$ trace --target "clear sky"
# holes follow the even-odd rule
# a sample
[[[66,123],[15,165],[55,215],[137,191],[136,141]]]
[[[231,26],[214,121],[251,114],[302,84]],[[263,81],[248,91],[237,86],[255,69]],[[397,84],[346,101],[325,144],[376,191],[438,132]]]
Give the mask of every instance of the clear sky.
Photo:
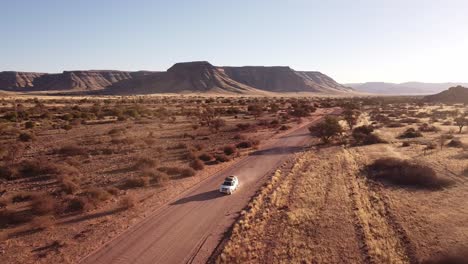
[[[287,65],[297,70],[318,70],[343,83],[373,81],[401,82],[410,81],[441,82],[468,82],[468,0],[288,0],[163,0],[4,0],[0,0],[0,70],[54,72],[82,69],[155,70],[165,70],[176,62],[199,60],[206,60],[217,66],[270,65]]]

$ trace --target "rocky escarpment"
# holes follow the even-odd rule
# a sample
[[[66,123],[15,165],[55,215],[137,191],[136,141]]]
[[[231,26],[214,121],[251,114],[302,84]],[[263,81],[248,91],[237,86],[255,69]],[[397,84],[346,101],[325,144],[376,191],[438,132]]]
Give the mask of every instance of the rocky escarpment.
[[[307,84],[317,90],[323,92],[330,92],[334,91],[341,92],[355,92],[352,88],[345,86],[337,82],[330,77],[320,72],[316,71],[297,71],[296,73],[305,79]]]
[[[219,67],[228,76],[234,80],[259,89],[275,92],[322,92],[326,93],[345,92],[353,91],[351,89],[335,82],[333,79],[319,72],[307,72],[295,71],[289,67],[283,66],[263,67],[265,66],[247,66],[243,67]]]
[[[35,79],[33,88],[37,90],[99,90],[121,81],[132,78],[131,72],[117,71],[66,71],[59,74],[48,74]]]
[[[178,63],[174,65],[165,72],[154,73],[115,84],[107,89],[106,92],[111,93],[169,93],[192,92],[205,92],[242,94],[249,93],[263,93],[254,88],[231,79],[225,74],[209,63],[205,61],[198,61],[196,62]]]
[[[136,77],[143,76],[152,72],[132,72],[105,70],[92,70],[88,71],[65,71],[62,73],[52,74],[36,73],[14,72],[0,72],[0,89],[23,91],[65,91],[70,90],[79,91],[100,90],[113,84],[118,82]]]
[[[44,75],[44,73],[26,72],[4,71],[5,72],[0,72],[0,88],[3,89],[14,89],[29,88],[33,87],[33,82],[35,79],[40,77]]]
[[[452,103],[461,103],[468,104],[468,88],[467,88],[460,86],[455,86],[457,87],[452,87],[447,90],[437,94],[424,97],[424,100],[431,102]]]
[[[296,71],[286,66],[269,67],[259,66],[233,67],[216,67],[205,61],[194,62],[176,63],[166,71],[160,72],[141,71],[137,72],[119,71],[108,70],[70,71],[54,74],[7,72],[0,72],[0,89],[15,91],[58,91],[68,93],[82,93],[133,94],[172,93],[219,93],[264,95],[270,92],[285,93],[307,92],[328,94],[347,93],[355,92],[351,89],[336,82],[331,78],[319,72]]]

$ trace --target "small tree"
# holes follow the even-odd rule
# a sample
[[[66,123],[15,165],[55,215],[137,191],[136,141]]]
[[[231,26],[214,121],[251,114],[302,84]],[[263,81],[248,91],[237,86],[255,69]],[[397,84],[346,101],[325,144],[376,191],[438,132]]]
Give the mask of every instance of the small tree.
[[[455,119],[455,123],[459,128],[459,133],[461,133],[464,126],[468,124],[468,119],[465,114],[464,116],[460,116]]]
[[[255,119],[261,116],[263,112],[263,106],[259,104],[251,104],[253,105],[249,105],[247,109],[248,112],[255,117]]]
[[[214,119],[211,123],[211,127],[217,131],[215,132],[218,132],[220,128],[226,125],[226,121],[225,120],[221,118],[216,118],[218,119]]]
[[[310,130],[311,134],[316,135],[321,138],[321,139],[324,143],[328,143],[333,137],[338,135],[343,132],[342,128],[339,123],[337,118],[333,117],[327,116],[324,121],[310,127],[309,128],[309,132]]]
[[[358,120],[361,113],[357,110],[354,110],[350,108],[347,108],[343,113],[344,119],[348,125],[351,131],[355,125],[356,125]]]

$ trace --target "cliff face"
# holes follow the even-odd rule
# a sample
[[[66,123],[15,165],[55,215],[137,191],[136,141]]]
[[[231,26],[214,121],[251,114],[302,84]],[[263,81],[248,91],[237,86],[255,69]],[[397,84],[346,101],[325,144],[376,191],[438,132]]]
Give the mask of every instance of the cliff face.
[[[339,84],[329,77],[319,72],[305,72],[295,71],[289,67],[271,67],[249,66],[245,67],[220,67],[231,79],[264,90],[276,92],[332,92],[349,92],[353,90],[340,84]]]
[[[0,88],[6,89],[29,88],[33,86],[33,81],[37,78],[45,74],[41,73],[27,72],[25,72],[3,71],[5,72],[0,72]]]
[[[426,101],[434,102],[449,103],[461,103],[468,104],[468,88],[467,88],[460,86],[455,86],[457,87],[452,87],[447,90],[437,94],[424,97]]]

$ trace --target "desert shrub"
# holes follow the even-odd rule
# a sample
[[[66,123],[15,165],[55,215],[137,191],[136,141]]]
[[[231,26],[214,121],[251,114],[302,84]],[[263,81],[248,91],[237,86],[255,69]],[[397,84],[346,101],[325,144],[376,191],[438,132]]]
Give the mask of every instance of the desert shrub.
[[[187,148],[187,144],[180,142],[182,143],[179,143],[173,146],[169,147],[169,149],[185,149]]]
[[[204,149],[205,148],[207,147],[203,144],[199,143],[197,144],[194,145],[194,146],[196,150],[200,151]]]
[[[237,152],[235,151],[237,151],[235,146],[233,145],[227,145],[223,147],[223,152],[227,155],[231,155],[235,153]]]
[[[411,138],[422,137],[422,134],[418,131],[417,131],[413,128],[407,128],[400,136],[399,134],[399,138]]]
[[[216,161],[221,162],[226,162],[230,160],[230,159],[227,155],[223,154],[216,154],[215,157]]]
[[[61,183],[61,187],[64,192],[68,194],[73,194],[79,191],[80,188],[79,185],[67,178],[64,178]]]
[[[125,128],[111,128],[113,129],[109,130],[107,134],[110,135],[112,135],[121,134],[125,132]]]
[[[204,168],[204,163],[199,159],[195,159],[191,161],[189,165],[192,169],[197,170],[203,170]]]
[[[410,146],[410,142],[406,141],[402,143],[402,147],[409,147]]]
[[[18,137],[18,140],[24,142],[26,142],[33,141],[35,137],[34,138],[34,134],[25,132],[21,132]]]
[[[236,128],[237,126],[238,130],[242,130],[241,131],[249,129],[251,126],[251,124],[249,123],[238,123],[240,124],[236,124]]]
[[[196,173],[194,169],[190,168],[184,168],[182,169],[181,170],[180,175],[183,177],[190,177],[195,175]]]
[[[136,203],[135,199],[131,196],[126,196],[124,197],[123,197],[119,204],[119,207],[124,209],[128,209],[133,208],[136,204]]]
[[[126,179],[123,184],[123,187],[128,189],[131,188],[145,187],[149,185],[149,177],[143,176],[145,177],[134,177]]]
[[[286,125],[282,125],[279,129],[279,130],[283,130],[282,131],[290,129],[290,127]]]
[[[242,141],[236,144],[236,147],[239,148],[249,148],[253,146],[252,142],[249,140],[244,140],[246,141]]]
[[[425,150],[433,150],[437,148],[437,145],[435,143],[431,142],[427,144],[426,145]]]
[[[452,139],[447,145],[449,147],[460,148],[464,147],[464,145],[461,141],[460,139],[456,138]]]
[[[1,165],[0,168],[0,178],[8,180],[12,180],[18,177],[18,173],[17,168],[16,166],[8,165]]]
[[[467,176],[468,176],[468,166],[463,170],[462,175]]]
[[[450,181],[438,177],[433,169],[427,166],[410,162],[406,160],[402,160],[394,158],[382,158],[375,161],[371,164],[367,166],[368,174],[369,177],[375,180],[383,181],[402,186],[410,186],[418,188],[423,188],[436,189],[447,186],[450,182]]]
[[[106,190],[108,193],[115,196],[119,194],[120,190],[118,188],[114,187],[107,187]]]
[[[157,167],[158,163],[155,159],[150,158],[146,157],[139,157],[133,166],[134,169],[140,170],[149,169]]]
[[[114,144],[132,145],[136,143],[136,142],[135,138],[130,137],[126,136],[128,137],[114,137],[111,139],[111,143]]]
[[[466,248],[458,248],[454,250],[450,250],[450,252],[444,253],[440,253],[433,257],[429,259],[425,260],[420,263],[425,264],[466,264],[468,259],[468,249]]]
[[[420,122],[419,119],[413,118],[404,118],[400,120],[400,122],[410,124],[418,123]]]
[[[56,153],[60,155],[67,156],[73,156],[84,155],[86,154],[86,150],[76,145],[71,144],[69,145],[63,146],[56,150]]]
[[[449,126],[453,125],[453,122],[452,121],[445,121],[441,124],[445,126]]]
[[[233,137],[233,139],[238,140],[244,140],[246,137],[244,135],[240,134],[235,134]]]
[[[22,162],[18,165],[17,172],[18,170],[18,176],[24,178],[36,177],[46,175],[59,174],[58,167],[48,161],[36,160],[30,161],[32,160],[27,160]]]
[[[181,172],[181,168],[177,167],[159,167],[158,170],[166,173],[170,175],[179,175]]]
[[[397,122],[391,122],[387,124],[386,123],[386,127],[393,128],[404,127],[405,125],[401,123]]]
[[[4,228],[10,226],[22,224],[28,222],[32,220],[32,215],[30,214],[18,212],[8,209],[4,209],[0,210],[0,228]]]
[[[88,211],[94,208],[94,206],[89,200],[87,197],[72,197],[65,200],[65,207],[63,211],[65,213],[83,212]]]
[[[426,123],[424,123],[420,125],[418,129],[420,130],[418,131],[427,132],[436,132],[440,130],[437,127],[430,125]]]
[[[363,125],[365,126],[360,126],[353,129],[352,134],[352,136],[355,142],[355,145],[368,145],[382,143],[386,143],[386,141],[382,139],[378,136],[372,133],[375,129],[371,126],[369,126]]]
[[[31,129],[35,127],[35,123],[31,121],[27,121],[26,123],[25,121],[25,128],[27,129]]]
[[[85,192],[85,194],[91,201],[96,202],[108,200],[110,197],[110,193],[105,190],[95,187],[93,187]]]
[[[209,161],[213,160],[214,157],[212,157],[214,156],[206,152],[201,154],[197,157],[201,160],[206,162]]]
[[[12,196],[11,200],[13,203],[17,203],[31,200],[34,196],[34,194],[30,192],[18,192],[20,193],[16,193]]]
[[[272,119],[274,120],[270,121],[270,125],[275,126],[279,125],[280,123],[281,122],[277,119]]]
[[[151,169],[153,170],[147,170],[143,172],[143,175],[150,178],[152,183],[154,183],[158,185],[161,185],[169,180],[169,178],[168,174],[165,173],[157,170]]]
[[[37,215],[44,215],[49,214],[53,212],[56,206],[56,202],[53,197],[47,194],[38,194],[33,197],[31,205],[32,212]]]
[[[260,126],[268,126],[269,124],[268,120],[263,120],[265,119],[257,121],[257,125]]]

